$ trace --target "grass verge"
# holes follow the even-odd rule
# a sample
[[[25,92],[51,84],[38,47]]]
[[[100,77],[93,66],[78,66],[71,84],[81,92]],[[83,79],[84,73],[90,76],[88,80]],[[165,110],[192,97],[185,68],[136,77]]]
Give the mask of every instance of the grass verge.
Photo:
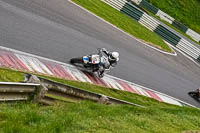
[[[117,27],[130,34],[148,43],[149,44],[168,52],[172,52],[171,48],[159,37],[156,33],[152,32],[140,24],[136,21],[125,15],[113,8],[103,2],[99,0],[71,0],[74,2],[92,12],[98,16],[109,22]]]
[[[45,94],[45,96],[52,98],[56,100],[60,100],[65,102],[69,102],[73,103],[77,102],[71,99],[57,96],[50,94]]]
[[[35,104],[28,102],[22,103],[4,104],[6,103],[0,104],[0,132],[9,133],[34,133],[38,132],[45,133],[65,133],[63,132],[77,133],[90,132],[109,133],[113,132],[124,133],[124,132],[129,133],[138,132],[143,133],[147,132],[158,133],[172,133],[191,130],[200,130],[200,118],[199,120],[200,112],[198,109],[187,107],[181,107],[164,103],[161,103],[153,99],[126,92],[103,87],[95,86],[90,84],[77,82],[73,81],[69,81],[51,77],[50,79],[55,80],[59,82],[70,84],[74,86],[78,87],[92,91],[109,95],[132,102],[138,103],[147,107],[145,108],[141,108],[132,106],[124,105],[114,105],[108,106],[87,101],[85,101],[78,103],[62,103],[60,102],[52,106],[43,106]],[[24,73],[6,69],[0,69],[0,81],[23,81],[23,74]]]

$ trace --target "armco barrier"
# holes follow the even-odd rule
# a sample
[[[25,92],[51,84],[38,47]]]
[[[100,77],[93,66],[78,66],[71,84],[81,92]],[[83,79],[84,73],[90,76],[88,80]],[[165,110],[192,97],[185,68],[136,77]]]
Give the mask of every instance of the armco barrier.
[[[143,8],[149,11],[157,16],[158,16],[163,20],[171,24],[178,29],[190,36],[191,38],[200,43],[200,34],[199,34],[186,26],[183,24],[179,22],[172,17],[160,10],[156,7],[151,4],[145,0],[132,0],[133,2],[142,8]]]
[[[187,36],[188,35],[196,41],[200,43],[200,34],[199,34],[194,31],[190,29],[189,28],[186,32]]]
[[[193,56],[193,58],[198,60],[198,58],[200,54],[200,49],[196,48],[195,46],[190,44],[191,43],[186,40],[182,38],[179,42],[176,47],[185,52],[185,53],[189,53],[192,58]]]
[[[174,20],[172,24],[173,26],[182,31],[185,33],[187,32],[188,28],[183,24],[175,20]]]
[[[154,14],[155,14],[160,10],[154,6],[150,4],[145,0],[143,0],[139,3],[139,7],[140,6],[148,10]]]
[[[175,46],[188,55],[197,60],[199,60],[200,52],[200,47],[196,45],[191,43],[174,32],[173,32],[172,28],[170,31],[169,28],[170,27],[166,27],[157,20],[141,10],[134,5],[128,0],[101,0],[104,2],[123,13],[137,21],[144,26],[150,30],[156,33],[160,36],[166,41]],[[170,21],[174,20],[172,17],[168,16],[164,13],[161,11],[157,10],[154,7],[144,0],[140,1],[139,0],[135,0],[133,1],[140,5],[141,4],[156,14],[159,13],[159,15],[165,15],[166,19],[168,19],[168,21]],[[183,25],[179,25],[181,28],[185,30],[185,28]],[[173,21],[174,23],[178,24],[178,22],[177,21]],[[190,30],[190,33],[195,33]]]
[[[22,101],[27,100],[33,98],[33,93],[35,93],[37,88],[40,86],[39,84],[25,83],[6,82],[0,82],[0,101],[20,101],[18,100]]]
[[[100,94],[95,93],[77,88],[67,85],[56,82],[40,77],[38,77],[34,75],[25,74],[25,82],[27,83],[6,82],[0,82],[0,102],[21,101],[33,100],[34,102],[41,103],[49,105],[53,104],[54,101],[59,101],[57,100],[68,102],[84,100],[89,100],[100,103],[105,104],[126,104],[141,107],[145,107],[140,105],[125,101],[110,97]]]
[[[172,24],[175,19],[167,14],[160,10],[156,13],[156,16],[160,17],[161,19],[171,24]]]
[[[139,21],[142,16],[144,12],[136,8],[135,7],[135,6],[129,3],[125,3],[123,7],[123,8],[120,9],[121,12],[125,14],[138,21]]]
[[[160,26],[156,26],[158,27],[153,31],[159,35],[165,40],[171,44],[173,44],[175,47],[177,45],[181,38],[172,32],[168,30],[168,29],[161,25],[158,25]]]
[[[47,104],[51,104],[55,99],[64,101],[73,102],[71,101],[76,102],[82,100],[89,100],[100,103],[107,104],[126,104],[141,107],[145,107],[140,105],[125,101],[114,98],[100,94],[81,89],[68,85],[60,83],[44,78],[33,75],[25,74],[25,78],[27,83],[38,83],[42,86],[43,86],[39,93],[40,96],[38,101]]]

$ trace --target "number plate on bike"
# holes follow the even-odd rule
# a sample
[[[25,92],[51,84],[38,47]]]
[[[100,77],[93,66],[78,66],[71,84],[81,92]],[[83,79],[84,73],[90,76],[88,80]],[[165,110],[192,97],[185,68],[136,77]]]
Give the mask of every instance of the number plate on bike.
[[[92,64],[99,64],[100,63],[100,59],[99,55],[92,55]]]

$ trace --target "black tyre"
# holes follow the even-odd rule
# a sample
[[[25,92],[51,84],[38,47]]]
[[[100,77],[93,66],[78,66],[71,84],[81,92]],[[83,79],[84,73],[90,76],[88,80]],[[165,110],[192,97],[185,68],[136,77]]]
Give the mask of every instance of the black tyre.
[[[194,92],[189,92],[188,94],[193,97],[197,96],[196,95],[196,93]]]
[[[104,76],[104,72],[97,71],[97,73],[99,78],[103,78]]]
[[[83,64],[83,60],[82,57],[78,57],[80,58],[72,58],[70,61],[70,63],[74,64],[75,63]]]

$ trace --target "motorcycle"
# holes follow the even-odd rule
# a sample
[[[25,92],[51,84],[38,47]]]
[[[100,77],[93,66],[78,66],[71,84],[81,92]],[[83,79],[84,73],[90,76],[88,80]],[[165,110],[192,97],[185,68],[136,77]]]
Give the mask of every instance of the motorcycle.
[[[80,68],[81,70],[86,71],[93,74],[96,73],[99,78],[102,78],[104,75],[104,73],[109,71],[110,69],[110,64],[108,60],[108,58],[104,53],[103,51],[102,53],[102,49],[98,49],[99,51],[99,53],[95,54],[85,55],[81,57],[74,58],[73,57],[70,61],[71,64],[75,65],[75,66]]]
[[[200,92],[197,91],[190,91],[192,92],[188,92],[189,97],[190,96],[199,102],[200,102],[200,97],[198,93]]]

